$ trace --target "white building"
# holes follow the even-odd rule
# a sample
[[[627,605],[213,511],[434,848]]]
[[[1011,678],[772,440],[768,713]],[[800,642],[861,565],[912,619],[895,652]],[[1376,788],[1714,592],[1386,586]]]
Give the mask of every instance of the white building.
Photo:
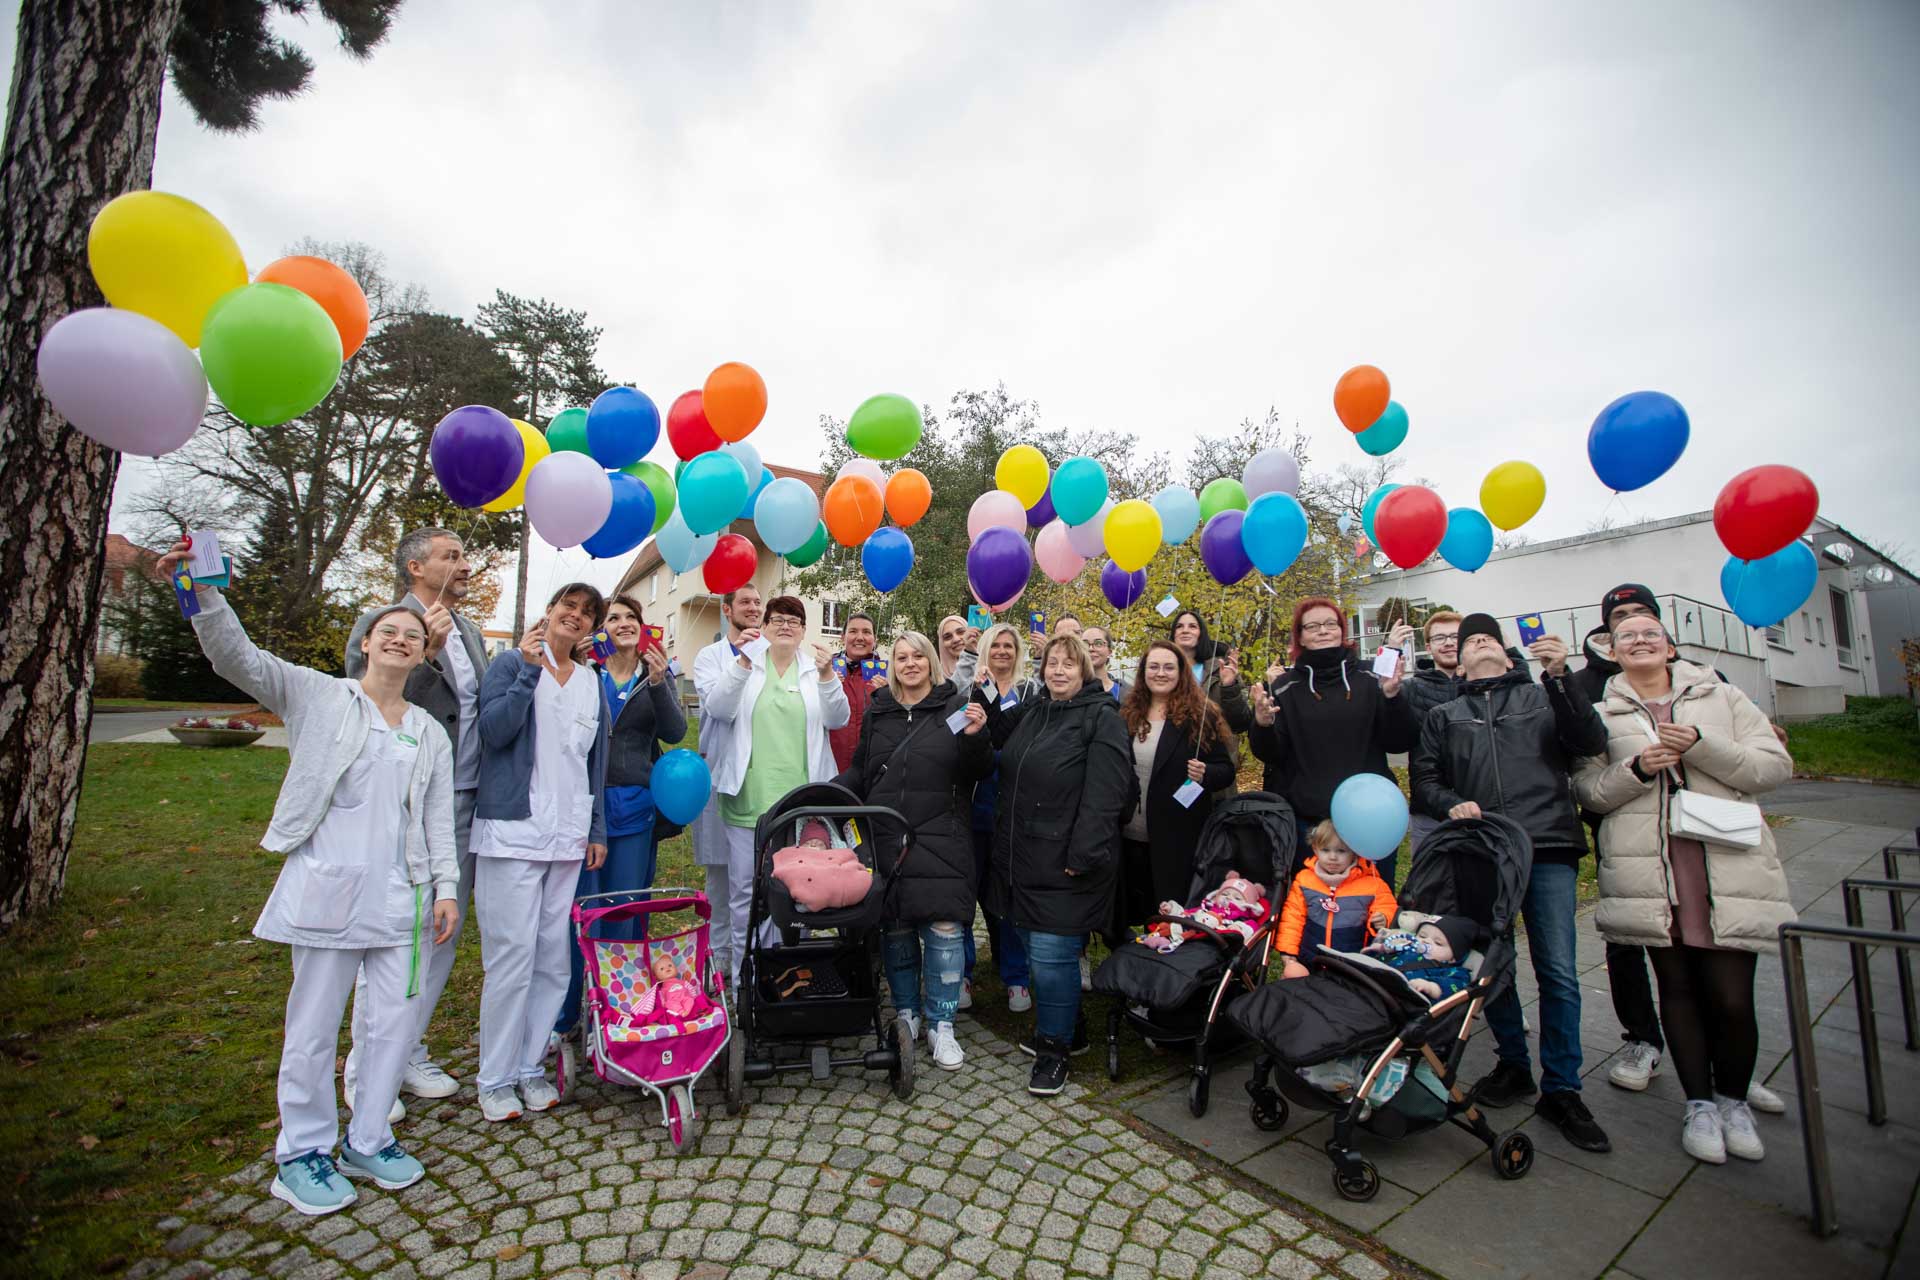
[[[1920,636],[1920,579],[1830,520],[1821,516],[1807,536],[1821,567],[1817,585],[1806,603],[1779,627],[1749,629],[1724,606],[1719,575],[1728,555],[1713,529],[1711,512],[1696,513],[1496,552],[1478,572],[1467,574],[1436,558],[1413,570],[1373,573],[1358,587],[1363,606],[1356,625],[1367,653],[1377,646],[1387,620],[1376,616],[1377,605],[1391,597],[1491,614],[1500,619],[1510,642],[1517,643],[1516,615],[1540,614],[1549,631],[1575,644],[1600,622],[1599,600],[1606,591],[1623,582],[1643,583],[1654,592],[1686,658],[1713,666],[1749,693],[1768,715],[1790,718],[1841,711],[1846,695],[1902,696],[1907,692],[1898,651],[1902,641]]]

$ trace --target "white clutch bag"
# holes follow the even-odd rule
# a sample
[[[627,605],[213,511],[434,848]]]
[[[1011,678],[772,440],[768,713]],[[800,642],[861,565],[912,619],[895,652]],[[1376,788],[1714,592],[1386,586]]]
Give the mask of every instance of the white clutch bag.
[[[1671,794],[1668,822],[1670,834],[1693,839],[1706,843],[1742,849],[1755,849],[1761,844],[1764,828],[1764,819],[1760,807],[1753,803],[1716,798],[1685,789],[1675,789]]]

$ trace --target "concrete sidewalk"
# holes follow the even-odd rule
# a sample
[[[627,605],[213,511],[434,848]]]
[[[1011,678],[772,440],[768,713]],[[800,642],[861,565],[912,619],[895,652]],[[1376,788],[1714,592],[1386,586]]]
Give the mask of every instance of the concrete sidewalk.
[[[1686,1156],[1679,1144],[1683,1096],[1672,1070],[1664,1067],[1643,1095],[1612,1087],[1605,1076],[1621,1040],[1610,1002],[1602,943],[1588,910],[1579,923],[1585,1099],[1612,1139],[1613,1152],[1598,1156],[1574,1149],[1524,1105],[1488,1113],[1496,1129],[1525,1128],[1537,1144],[1535,1165],[1523,1181],[1499,1181],[1480,1142],[1449,1126],[1397,1143],[1368,1138],[1361,1144],[1383,1178],[1375,1200],[1353,1204],[1337,1196],[1323,1150],[1331,1121],[1296,1109],[1281,1133],[1262,1133],[1250,1123],[1243,1087],[1250,1066],[1244,1054],[1214,1081],[1210,1114],[1196,1122],[1187,1111],[1185,1081],[1146,1093],[1130,1105],[1137,1117],[1446,1277],[1606,1277],[1628,1280],[1696,1280],[1701,1276],[1885,1277],[1920,1274],[1920,1221],[1914,1201],[1920,1178],[1920,1054],[1905,1049],[1891,952],[1873,956],[1874,995],[1891,1118],[1883,1127],[1869,1126],[1848,952],[1833,942],[1807,945],[1808,982],[1841,1233],[1825,1241],[1812,1235],[1781,966],[1775,956],[1762,956],[1757,982],[1761,1051],[1757,1077],[1788,1099],[1787,1115],[1758,1117],[1767,1159],[1708,1167]],[[1825,814],[1869,802],[1874,817],[1900,826],[1867,826],[1799,816],[1774,832],[1803,919],[1842,923],[1841,879],[1883,876],[1880,851],[1888,843],[1911,844],[1920,814],[1918,791],[1819,784],[1816,793],[1779,795],[1769,809],[1791,814],[1802,798]],[[1462,1080],[1471,1082],[1493,1065],[1492,1038],[1481,1028],[1469,1046]],[[1885,896],[1868,900],[1869,923],[1885,927]],[[1529,1006],[1536,1001],[1535,984],[1523,960],[1519,987]],[[1902,878],[1920,878],[1920,863],[1908,860]]]

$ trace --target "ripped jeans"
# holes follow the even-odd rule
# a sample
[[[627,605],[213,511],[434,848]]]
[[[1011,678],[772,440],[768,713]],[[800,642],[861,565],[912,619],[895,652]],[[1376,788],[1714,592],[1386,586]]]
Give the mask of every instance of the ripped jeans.
[[[962,927],[958,922],[942,921],[889,927],[884,938],[884,960],[894,1005],[900,1013],[920,1012],[927,1027],[955,1021],[963,973],[964,953]]]

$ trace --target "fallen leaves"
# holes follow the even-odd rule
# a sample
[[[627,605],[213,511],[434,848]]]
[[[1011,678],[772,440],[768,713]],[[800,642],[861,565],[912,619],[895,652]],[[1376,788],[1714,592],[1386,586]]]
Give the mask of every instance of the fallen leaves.
[[[511,1244],[501,1248],[496,1256],[499,1261],[512,1261],[528,1253],[527,1247],[517,1244]]]
[[[87,1134],[77,1138],[77,1143],[83,1150],[92,1151],[100,1144],[100,1140],[96,1135]]]

